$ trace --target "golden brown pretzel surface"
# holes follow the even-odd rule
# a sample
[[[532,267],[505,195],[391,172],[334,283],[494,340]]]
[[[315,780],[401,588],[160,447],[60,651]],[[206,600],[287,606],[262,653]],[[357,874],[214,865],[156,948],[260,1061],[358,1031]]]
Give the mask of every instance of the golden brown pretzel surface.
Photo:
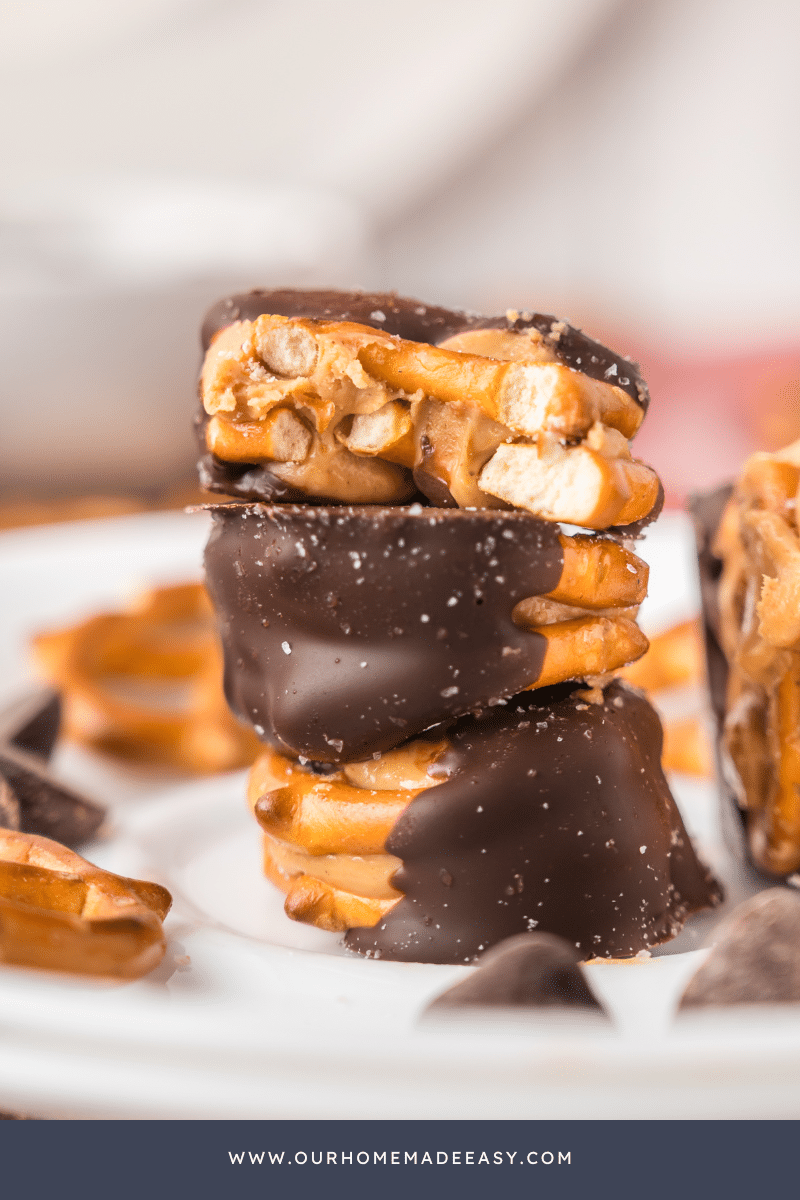
[[[800,442],[774,454],[756,454],[746,461],[720,525],[715,551],[724,563],[718,591],[721,641],[730,667],[723,744],[731,770],[728,776],[737,789],[740,806],[746,811],[751,850],[756,864],[769,873],[784,875],[800,869],[800,532],[797,509],[800,492]]]
[[[247,796],[264,833],[264,866],[267,877],[288,895],[284,909],[292,919],[334,931],[343,931],[355,925],[374,925],[402,895],[390,883],[401,861],[385,851],[385,841],[401,813],[420,791],[440,784],[447,776],[435,774],[435,764],[448,747],[446,740],[421,738],[368,762],[348,764],[326,775],[318,775],[272,750],[265,750],[251,770]]]
[[[189,583],[154,589],[141,595],[127,611],[101,614],[73,627],[39,634],[34,640],[34,652],[43,675],[64,694],[64,730],[67,736],[95,748],[130,759],[162,763],[201,773],[227,770],[251,764],[260,747],[255,735],[239,724],[227,709],[222,690],[222,658],[211,607],[202,584]]]
[[[158,884],[118,876],[98,868],[60,844],[41,837],[0,829],[0,961],[10,964],[106,978],[135,979],[147,973],[160,963],[166,946],[162,924],[172,902],[169,892]]]

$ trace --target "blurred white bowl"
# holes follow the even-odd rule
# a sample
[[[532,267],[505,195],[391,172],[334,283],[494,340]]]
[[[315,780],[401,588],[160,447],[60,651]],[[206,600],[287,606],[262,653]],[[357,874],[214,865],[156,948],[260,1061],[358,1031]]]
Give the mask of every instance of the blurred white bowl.
[[[256,286],[356,283],[364,270],[366,237],[359,212],[343,198],[303,187],[233,188],[220,183],[83,181],[50,192],[6,197],[0,209],[0,402],[4,432],[0,444],[0,491],[48,493],[159,487],[189,472],[196,453],[191,430],[199,353],[198,330],[205,309],[223,294]]]

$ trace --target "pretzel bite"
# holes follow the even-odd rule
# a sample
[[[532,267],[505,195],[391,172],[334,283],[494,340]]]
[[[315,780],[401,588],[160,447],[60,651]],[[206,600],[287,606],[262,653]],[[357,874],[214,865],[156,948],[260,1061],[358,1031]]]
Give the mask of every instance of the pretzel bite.
[[[719,525],[714,550],[723,565],[717,591],[720,642],[729,666],[722,745],[725,774],[744,813],[753,860],[760,869],[773,875],[787,875],[800,868],[800,535],[796,510],[800,489],[800,441],[775,454],[755,454],[746,462]]]
[[[229,490],[252,497],[261,467],[262,498],[314,498],[343,503],[401,504],[418,488],[436,505],[470,507],[519,507],[544,518],[598,529],[637,522],[652,513],[661,489],[653,470],[631,459],[628,443],[645,415],[641,398],[614,361],[600,377],[588,368],[600,362],[597,353],[563,355],[553,321],[548,338],[534,324],[519,328],[466,328],[437,344],[390,334],[373,324],[282,314],[278,310],[236,320],[214,332],[207,350],[200,381],[205,447],[212,457],[202,470],[209,485],[220,463],[243,468]]]
[[[228,770],[251,763],[258,749],[258,740],[229,714],[222,692],[222,660],[211,609],[204,588],[197,583],[156,589],[144,594],[126,611],[99,615],[71,628],[38,634],[33,643],[37,663],[47,679],[65,694],[64,733],[85,745],[130,759],[160,763],[198,772]]]
[[[529,688],[605,674],[643,654],[648,643],[631,619],[646,587],[646,566],[612,541],[563,537],[553,525],[521,512],[429,508],[226,505],[212,509],[215,527],[206,550],[207,582],[219,614],[226,662],[226,687],[231,706],[265,741],[295,757],[346,763],[390,750],[441,721],[496,703]]]
[[[98,868],[56,842],[38,836],[0,829],[0,961],[7,964],[117,979],[136,979],[152,970],[161,960],[166,950],[162,922],[172,904],[170,894],[158,884],[121,877]]]
[[[416,740],[368,762],[348,764],[323,775],[268,749],[253,765],[248,786],[248,799],[264,834],[264,870],[269,879],[287,893],[286,912],[293,919],[334,931],[377,922],[401,896],[390,882],[401,861],[385,851],[385,841],[403,810],[420,791],[435,786],[447,777],[435,767],[448,748],[445,738]]]

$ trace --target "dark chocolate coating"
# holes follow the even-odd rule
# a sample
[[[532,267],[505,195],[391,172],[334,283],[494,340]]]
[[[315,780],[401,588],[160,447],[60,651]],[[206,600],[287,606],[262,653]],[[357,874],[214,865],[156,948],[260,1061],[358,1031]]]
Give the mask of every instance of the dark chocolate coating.
[[[509,936],[533,929],[562,936],[585,958],[596,956],[628,957],[675,936],[690,913],[719,902],[721,890],[696,857],[661,768],[662,729],[656,713],[641,694],[617,681],[606,688],[604,705],[586,704],[569,685],[525,693],[502,708],[462,719],[446,733],[453,746],[439,764],[452,772],[448,781],[418,795],[403,812],[387,840],[385,849],[403,862],[391,881],[405,895],[375,927],[350,929],[346,945],[366,955],[411,961],[470,962],[483,950]]]
[[[617,354],[570,325],[550,315],[523,313],[511,320],[511,315],[490,317],[438,307],[392,293],[351,291],[278,289],[253,291],[222,299],[207,313],[202,328],[202,345],[204,353],[217,332],[238,320],[254,320],[262,314],[357,322],[412,341],[436,344],[464,331],[494,328],[518,331],[534,327],[562,362],[594,379],[605,380],[627,392],[647,413],[649,392],[637,364]],[[247,499],[268,502],[316,502],[295,490],[285,486],[262,464],[227,463],[206,452],[199,462],[200,484],[208,490]],[[428,477],[421,473],[414,479],[433,505],[450,504],[434,480],[432,491],[428,486]],[[201,414],[197,427],[201,448],[205,451],[206,414]]]
[[[326,508],[302,506],[213,506],[214,525],[206,551],[207,583],[219,617],[225,656],[225,687],[232,709],[269,743],[290,755],[331,762],[358,760],[400,744],[431,725],[502,700],[536,681],[547,644],[541,635],[522,630],[511,621],[512,608],[522,598],[551,592],[561,576],[562,558],[557,526],[518,511],[386,507]]]
[[[562,362],[594,379],[607,381],[627,392],[646,411],[650,395],[636,364],[590,338],[581,331],[551,315],[526,313],[488,317],[426,304],[394,293],[326,290],[257,290],[222,299],[206,314],[201,331],[203,351],[207,349],[214,335],[237,320],[253,320],[263,314],[352,322],[373,327],[411,341],[436,344],[464,331],[494,328],[518,331],[535,327]]]
[[[590,1009],[602,1014],[603,1009],[591,990],[579,965],[579,957],[574,947],[563,939],[550,934],[533,932],[520,934],[503,941],[481,956],[475,972],[434,999],[425,1012],[432,1013],[476,1007],[531,1008],[548,1007]]]
[[[681,1009],[709,1006],[764,1003],[800,1003],[800,896],[786,888],[773,888],[759,894],[738,906],[715,933],[716,942],[710,954],[689,982],[680,1004]]]
[[[713,547],[723,513],[734,488],[729,484],[709,493],[692,495],[687,503],[694,522],[697,545],[708,672],[712,706],[718,721],[724,720],[728,675],[727,661],[721,647],[720,620],[718,601],[718,586],[723,567],[722,560],[714,554]]]
[[[9,743],[18,750],[34,755],[45,763],[50,759],[58,734],[61,715],[61,701],[58,693],[46,687],[26,696],[0,711],[0,744]]]
[[[106,813],[102,808],[55,781],[42,766],[37,758],[6,745],[0,747],[0,777],[6,785],[6,800],[11,799],[14,805],[4,804],[7,825],[0,808],[0,823],[22,832],[45,836],[73,848],[89,840],[103,821]]]

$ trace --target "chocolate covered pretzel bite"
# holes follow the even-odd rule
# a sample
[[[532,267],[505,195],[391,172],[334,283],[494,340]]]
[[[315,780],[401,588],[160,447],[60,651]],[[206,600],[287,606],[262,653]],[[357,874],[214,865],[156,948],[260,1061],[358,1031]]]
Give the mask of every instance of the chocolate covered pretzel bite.
[[[214,522],[206,553],[207,583],[221,623],[228,702],[267,746],[251,772],[248,798],[263,832],[265,873],[286,895],[285,911],[293,919],[347,934],[347,946],[364,955],[434,962],[467,962],[501,939],[537,928],[567,938],[582,957],[632,955],[676,934],[688,914],[719,900],[719,889],[695,857],[660,768],[661,725],[644,698],[608,678],[648,648],[635,620],[647,586],[647,566],[620,541],[656,516],[663,495],[654,472],[631,458],[628,442],[641,424],[649,396],[635,367],[555,318],[526,314],[482,319],[385,294],[281,291],[233,297],[211,310],[203,334],[201,479],[209,489],[256,503],[209,506]],[[559,521],[596,531],[568,537]]]
[[[338,503],[403,504],[420,493],[436,506],[521,508],[544,518],[596,529],[629,525],[650,516],[660,501],[660,485],[653,470],[632,459],[628,443],[643,419],[649,396],[635,366],[554,317],[509,312],[505,318],[480,318],[424,305],[389,294],[276,291],[233,297],[213,309],[204,326],[205,358],[201,375],[202,441],[208,453],[200,468],[205,487],[250,499]]]
[[[694,505],[699,522],[706,524],[708,544],[700,565],[706,577],[705,606],[712,641],[711,680],[723,724],[721,748],[725,779],[744,815],[750,852],[758,869],[773,875],[788,875],[800,868],[800,531],[796,509],[800,495],[800,441],[775,454],[756,454],[747,460],[726,504],[722,495],[715,514],[710,503]]]
[[[294,919],[347,933],[347,945],[367,955],[415,961],[471,961],[482,949],[516,933],[538,928],[567,938],[583,956],[631,956],[677,934],[690,912],[719,903],[720,890],[696,858],[659,765],[661,731],[658,719],[641,695],[616,682],[604,690],[602,704],[590,704],[570,685],[524,693],[504,706],[442,726],[376,760],[324,770],[268,751],[252,770],[249,793],[255,814],[265,833],[266,875],[287,893],[286,912]]]
[[[614,542],[564,537],[553,525],[521,512],[442,510],[420,507],[329,508],[287,505],[228,505],[211,508],[215,524],[206,549],[207,583],[219,615],[226,663],[226,694],[235,712],[267,742],[291,755],[338,763],[389,750],[443,719],[496,704],[524,689],[605,674],[643,654],[648,643],[632,618],[646,590],[647,569],[642,560]]]

